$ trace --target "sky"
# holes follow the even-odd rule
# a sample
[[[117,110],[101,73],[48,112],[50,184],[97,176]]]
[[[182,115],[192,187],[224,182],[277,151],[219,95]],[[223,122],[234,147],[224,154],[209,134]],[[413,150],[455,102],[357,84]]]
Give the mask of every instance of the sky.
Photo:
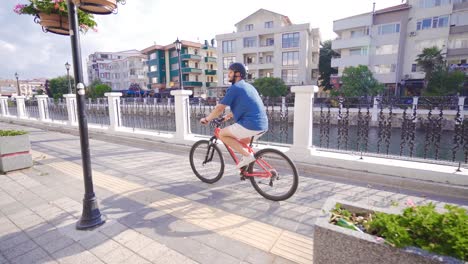
[[[260,0],[239,0],[230,2],[217,0],[192,1],[188,0],[171,1],[151,0],[127,0],[126,5],[119,5],[118,14],[95,16],[98,24],[98,32],[89,32],[81,35],[81,49],[84,73],[86,78],[86,59],[88,55],[96,51],[119,51],[133,49],[141,50],[154,44],[165,45],[174,42],[177,37],[186,40],[203,42],[214,38],[218,34],[234,32],[236,23],[258,10],[262,8],[288,16],[295,24],[310,23],[311,27],[319,27],[323,41],[337,37],[333,32],[333,21],[345,17],[372,11],[372,5],[375,1],[377,9],[400,4],[402,0],[341,0],[309,1],[290,0],[286,1]],[[69,36],[63,36],[42,32],[41,27],[33,22],[33,17],[26,15],[18,15],[12,11],[17,3],[28,3],[28,0],[1,0],[0,9],[0,64],[0,79],[14,79],[14,73],[18,72],[20,79],[44,78],[51,78],[66,74],[64,63],[72,61],[70,40]]]

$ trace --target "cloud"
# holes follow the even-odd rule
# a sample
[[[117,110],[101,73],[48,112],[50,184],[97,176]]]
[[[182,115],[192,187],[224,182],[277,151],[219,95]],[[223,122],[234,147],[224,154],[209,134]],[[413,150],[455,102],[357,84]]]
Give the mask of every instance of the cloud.
[[[329,39],[335,36],[332,30],[333,20],[348,16],[371,11],[373,0],[357,0],[353,1],[339,0],[319,1],[289,0],[286,5],[284,1],[256,0],[239,0],[234,4],[212,0],[197,1],[183,0],[178,1],[146,0],[127,0],[126,4],[119,7],[118,14],[114,15],[96,16],[99,33],[91,32],[81,36],[81,49],[84,73],[86,78],[86,59],[88,55],[96,51],[118,51],[132,49],[142,49],[156,43],[163,45],[173,42],[177,38],[202,42],[213,38],[218,34],[233,32],[235,23],[259,9],[263,8],[289,16],[293,23],[310,23],[312,27],[320,27],[323,39]],[[18,15],[13,12],[13,7],[17,4],[28,0],[1,0],[0,13],[0,48],[0,78],[12,78],[16,70],[22,78],[46,77],[50,78],[66,74],[65,62],[72,62],[70,41],[69,37],[42,32],[40,25],[34,23],[32,16]],[[399,4],[401,0],[380,0],[376,2],[379,9],[390,5]]]

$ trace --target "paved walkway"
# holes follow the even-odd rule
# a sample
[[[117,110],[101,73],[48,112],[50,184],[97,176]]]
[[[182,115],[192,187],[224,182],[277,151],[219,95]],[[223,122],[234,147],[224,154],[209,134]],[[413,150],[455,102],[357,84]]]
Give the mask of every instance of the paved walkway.
[[[468,200],[451,200],[400,190],[354,185],[349,183],[329,181],[318,175],[301,173],[299,189],[295,196],[284,202],[272,202],[264,199],[255,192],[248,181],[240,181],[233,164],[228,164],[226,174],[221,181],[213,185],[204,184],[193,175],[188,162],[188,149],[161,144],[157,148],[146,146],[134,146],[91,140],[94,183],[102,212],[109,219],[104,225],[91,231],[76,231],[74,226],[81,213],[81,201],[83,193],[79,139],[75,136],[1,123],[1,129],[24,129],[30,131],[35,167],[0,176],[0,264],[9,263],[204,263],[312,263],[312,237],[315,218],[321,213],[320,208],[327,198],[332,197],[384,207],[397,204],[402,205],[409,197],[418,204],[434,199],[439,207],[446,202],[468,205]]]

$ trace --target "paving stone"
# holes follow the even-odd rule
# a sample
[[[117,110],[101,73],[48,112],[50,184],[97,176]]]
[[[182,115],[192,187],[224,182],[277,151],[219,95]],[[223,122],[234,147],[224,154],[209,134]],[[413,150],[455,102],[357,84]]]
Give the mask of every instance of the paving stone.
[[[46,252],[42,249],[38,247],[38,248],[35,249],[31,251],[12,260],[11,262],[17,264],[25,264],[42,263],[42,260],[48,256]]]
[[[74,240],[65,236],[63,236],[55,240],[53,240],[46,244],[41,246],[47,251],[47,252],[51,254],[64,248],[65,248],[74,243]]]
[[[78,241],[83,247],[89,250],[99,245],[104,243],[106,241],[112,239],[99,232],[94,232],[94,233],[88,236],[83,238]]]
[[[25,233],[21,232],[15,232],[7,236],[2,236],[0,242],[0,252],[2,252],[8,249],[16,246],[29,240],[29,238]]]
[[[109,237],[113,237],[124,231],[128,229],[128,227],[119,223],[120,222],[113,220],[115,221],[109,221],[104,224],[99,230],[102,233]]]
[[[166,252],[170,250],[169,248],[162,244],[157,242],[153,242],[137,252],[137,254],[148,260],[152,261],[155,260]]]
[[[133,255],[125,261],[125,263],[134,264],[148,264],[152,263],[138,255],[135,254]]]
[[[47,223],[42,222],[42,223],[31,228],[24,230],[24,231],[29,237],[34,238],[38,237],[48,232],[56,229],[54,226]]]
[[[53,257],[61,263],[68,264],[95,264],[104,263],[98,258],[92,254],[77,243],[75,243],[68,247],[57,252],[53,254]]]
[[[136,254],[134,253],[128,249],[122,246],[120,246],[115,249],[100,257],[101,260],[107,263],[120,263],[134,255]]]
[[[52,229],[54,230],[49,231],[38,237],[32,239],[36,242],[36,243],[42,246],[47,244],[51,241],[57,240],[64,236],[63,235],[63,234],[58,231],[57,229]]]
[[[33,250],[39,246],[31,240],[28,240],[11,248],[7,249],[3,251],[2,252],[7,259],[11,261],[15,258],[20,256]]]
[[[139,233],[131,229],[126,229],[128,230],[125,230],[119,234],[114,236],[113,237],[112,239],[123,245],[124,245],[133,241],[139,236]]]
[[[100,258],[103,257],[110,252],[120,247],[121,245],[118,243],[112,240],[108,240],[103,243],[98,245],[91,249],[90,250],[92,253]]]

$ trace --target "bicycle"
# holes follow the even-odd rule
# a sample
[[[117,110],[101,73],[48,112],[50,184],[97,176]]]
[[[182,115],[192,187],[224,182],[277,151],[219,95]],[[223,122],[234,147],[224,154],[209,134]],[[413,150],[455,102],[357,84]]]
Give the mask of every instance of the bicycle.
[[[298,173],[295,164],[282,152],[278,150],[270,148],[262,149],[255,153],[252,147],[255,137],[252,137],[249,145],[239,141],[245,149],[254,154],[256,160],[248,165],[240,169],[241,180],[245,180],[249,178],[255,190],[266,199],[276,201],[280,201],[288,199],[296,192],[298,185]],[[220,127],[225,118],[213,119],[211,123],[215,125],[214,134],[209,140],[202,140],[198,141],[192,146],[189,157],[191,167],[195,175],[203,182],[212,184],[220,180],[224,173],[225,161],[217,142],[219,138]],[[232,148],[223,143],[237,166],[239,161]],[[273,187],[279,187],[277,193],[270,194],[269,191],[273,191]],[[213,172],[213,176],[205,175]],[[263,189],[264,185],[266,189]]]

